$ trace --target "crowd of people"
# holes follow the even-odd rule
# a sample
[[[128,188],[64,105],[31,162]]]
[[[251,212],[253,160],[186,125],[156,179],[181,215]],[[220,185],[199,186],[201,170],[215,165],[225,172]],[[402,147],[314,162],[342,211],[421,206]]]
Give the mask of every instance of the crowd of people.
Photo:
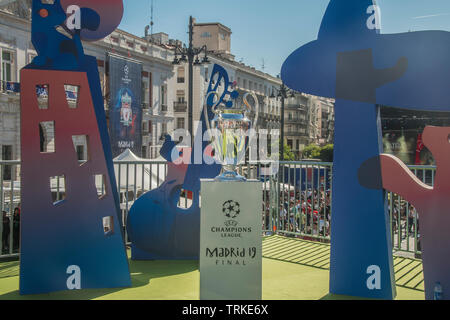
[[[328,237],[330,234],[331,208],[331,202],[330,191],[308,189],[303,191],[285,191],[280,192],[280,204],[278,212],[275,209],[274,211],[269,199],[264,202],[263,209],[265,212],[265,218],[263,222],[263,226],[264,230],[292,233],[311,235],[311,236]]]
[[[264,197],[263,204],[263,230],[271,232],[277,231],[289,235],[289,233],[299,236],[330,237],[331,213],[331,197],[330,190],[319,190],[310,188],[302,191],[297,190],[285,191],[280,191],[280,204],[278,210],[276,210],[278,203],[270,202],[279,199],[270,199],[269,193]],[[391,214],[390,221],[392,229],[391,234],[397,245],[404,240],[410,238],[417,237],[417,251],[421,251],[420,244],[419,214],[414,206],[406,202],[397,199],[393,202],[392,211],[390,207],[391,201],[388,201],[389,205],[388,209]],[[396,240],[400,236],[400,241]]]
[[[389,210],[392,214],[391,221],[392,233],[391,233],[393,237],[399,237],[401,241],[416,237],[417,239],[417,251],[421,251],[420,242],[419,214],[414,206],[404,201],[397,199],[394,201],[392,201],[392,211],[391,208],[391,200],[388,206]]]
[[[2,212],[2,237],[1,254],[17,253],[19,251],[20,231],[20,207],[15,207],[12,217],[8,216],[7,212],[5,211]],[[12,237],[10,236],[12,232]]]
[[[273,204],[271,201],[279,199],[271,199],[268,194],[264,197],[263,206],[263,230],[273,232],[277,231],[283,233],[288,236],[302,235],[318,237],[330,237],[331,211],[331,197],[330,190],[319,190],[310,188],[302,191],[280,191],[279,208],[277,211],[278,202]],[[388,201],[389,206],[388,208],[392,215],[390,221],[392,228],[391,233],[394,241],[400,236],[400,242],[411,237],[417,237],[417,251],[421,251],[420,242],[419,215],[415,207],[405,201],[401,201],[398,199],[394,201]],[[19,250],[20,228],[20,207],[15,207],[12,217],[5,211],[2,212],[1,247],[1,254],[17,253]]]

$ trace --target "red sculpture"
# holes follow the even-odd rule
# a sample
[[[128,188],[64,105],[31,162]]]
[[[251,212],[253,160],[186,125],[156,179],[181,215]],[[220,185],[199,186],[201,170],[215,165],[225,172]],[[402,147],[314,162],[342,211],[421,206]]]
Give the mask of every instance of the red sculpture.
[[[430,187],[418,179],[404,163],[396,157],[386,154],[381,155],[379,161],[373,159],[366,162],[360,169],[360,183],[369,188],[380,188],[382,183],[382,188],[400,195],[414,206],[420,215],[420,224],[423,265],[426,299],[433,299],[433,293],[436,283],[440,282],[444,295],[444,299],[450,298],[450,216],[448,212],[450,208],[450,139],[450,127],[435,127],[427,126],[423,133],[423,144],[431,151],[434,156],[437,165],[434,187]],[[380,165],[382,182],[375,176],[376,167]]]

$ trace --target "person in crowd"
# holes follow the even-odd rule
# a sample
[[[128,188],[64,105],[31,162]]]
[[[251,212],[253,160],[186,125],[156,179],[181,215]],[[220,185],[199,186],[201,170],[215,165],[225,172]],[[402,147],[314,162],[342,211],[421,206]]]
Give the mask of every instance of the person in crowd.
[[[8,216],[7,215],[6,211],[3,211],[2,214],[2,251],[3,253],[7,253],[9,250],[9,244],[10,226],[10,220]]]
[[[321,206],[319,210],[319,235],[321,236],[325,236],[325,207],[323,206]]]
[[[414,223],[415,211],[416,211],[413,205],[411,205],[409,206],[408,217],[408,233],[409,235],[413,235],[414,233]]]
[[[283,206],[280,207],[280,225],[282,229],[282,230],[286,230],[287,211],[285,208],[284,204]]]
[[[13,220],[13,249],[16,253],[19,249],[20,233],[20,209],[21,208],[17,207],[14,209]]]

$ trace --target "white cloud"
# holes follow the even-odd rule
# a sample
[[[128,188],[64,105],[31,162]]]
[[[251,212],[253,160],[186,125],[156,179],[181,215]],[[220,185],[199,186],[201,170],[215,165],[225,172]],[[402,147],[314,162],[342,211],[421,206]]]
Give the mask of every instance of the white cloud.
[[[414,17],[411,19],[423,19],[437,17],[442,16],[446,16],[450,14],[448,13],[442,13],[440,14],[436,14],[430,15],[420,16]]]

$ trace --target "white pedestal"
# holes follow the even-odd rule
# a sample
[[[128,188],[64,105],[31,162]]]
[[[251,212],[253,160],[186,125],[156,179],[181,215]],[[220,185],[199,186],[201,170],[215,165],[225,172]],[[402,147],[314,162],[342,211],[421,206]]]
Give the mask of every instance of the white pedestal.
[[[200,238],[200,300],[260,300],[262,288],[262,183],[256,180],[249,180],[245,182],[217,182],[213,180],[201,180],[201,215]]]

